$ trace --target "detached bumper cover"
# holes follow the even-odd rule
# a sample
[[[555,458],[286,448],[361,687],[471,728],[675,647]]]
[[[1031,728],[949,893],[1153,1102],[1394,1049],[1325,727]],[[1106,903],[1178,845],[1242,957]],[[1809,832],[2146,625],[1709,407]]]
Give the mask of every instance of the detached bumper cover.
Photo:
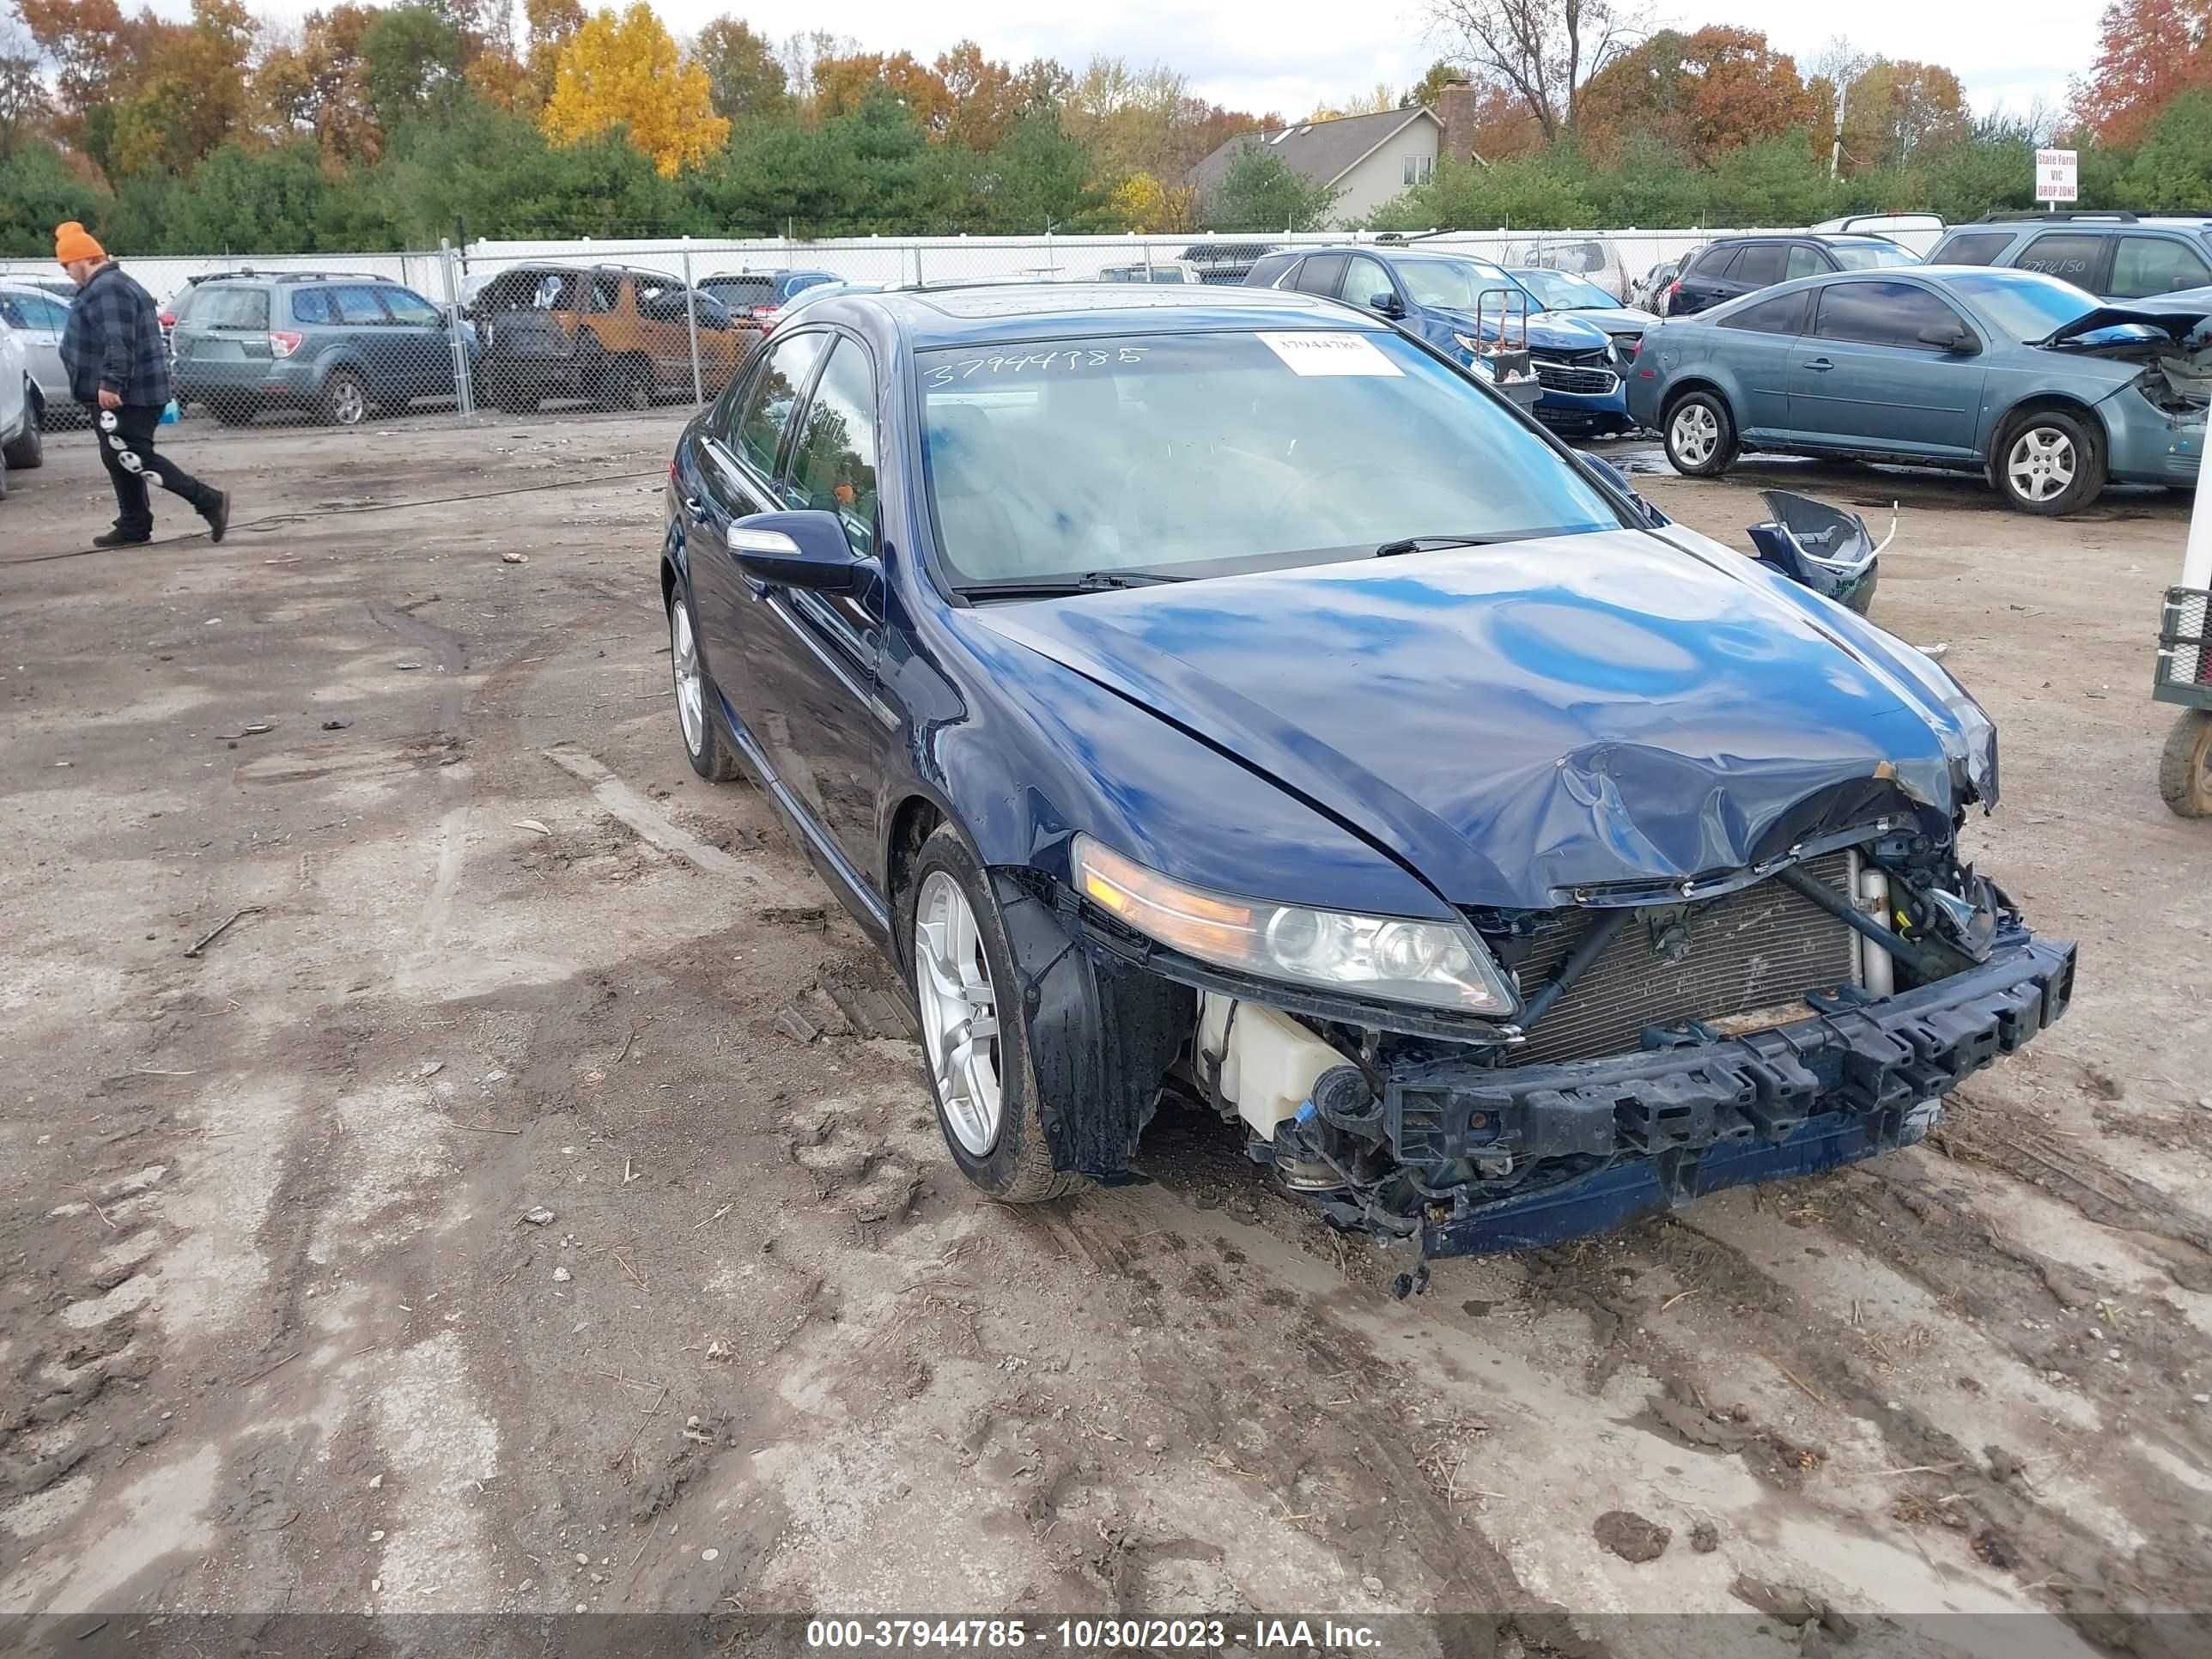
[[[1426,1253],[1439,1255],[1534,1247],[1596,1231],[1729,1187],[1816,1172],[1919,1141],[1940,1117],[1942,1097],[1974,1072],[2016,1050],[2063,1013],[2073,992],[2075,946],[2013,934],[1985,965],[1877,1002],[1834,1006],[1803,1021],[1729,1040],[1670,1040],[1668,1033],[1649,1033],[1650,1051],[1601,1060],[1498,1070],[1450,1061],[1407,1070],[1388,1079],[1384,1120],[1401,1164],[1432,1167],[1459,1159],[1599,1158],[1607,1162],[1570,1180],[1485,1203],[1471,1185],[1450,1205],[1431,1203],[1421,1230]]]

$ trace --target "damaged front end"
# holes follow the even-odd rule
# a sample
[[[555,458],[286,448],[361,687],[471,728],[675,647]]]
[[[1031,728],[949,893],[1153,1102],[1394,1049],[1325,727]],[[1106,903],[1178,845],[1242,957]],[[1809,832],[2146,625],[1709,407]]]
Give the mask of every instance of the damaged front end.
[[[1535,1246],[1587,1233],[1730,1186],[1814,1172],[1918,1141],[1940,1118],[1944,1097],[1968,1075],[2021,1047],[2064,1012],[2073,991],[2075,947],[2035,939],[2003,890],[1954,858],[1953,840],[1910,820],[1768,866],[1753,880],[1680,884],[1674,893],[1592,892],[1553,910],[1468,912],[1466,921],[1510,982],[1512,1012],[1490,1019],[1334,995],[1318,987],[1273,985],[1165,945],[1104,906],[1061,889],[1058,921],[1110,978],[1132,972],[1196,992],[1194,1025],[1175,1070],[1185,1088],[1244,1129],[1250,1157],[1340,1226],[1431,1256]],[[1152,1034],[1154,1062],[1168,1054],[1164,1030]]]

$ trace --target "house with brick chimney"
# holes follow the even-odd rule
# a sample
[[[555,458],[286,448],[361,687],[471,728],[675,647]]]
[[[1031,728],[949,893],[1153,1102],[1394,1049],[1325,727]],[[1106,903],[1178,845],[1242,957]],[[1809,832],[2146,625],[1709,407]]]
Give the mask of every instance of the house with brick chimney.
[[[1473,144],[1476,94],[1471,85],[1459,82],[1440,88],[1435,107],[1417,106],[1297,124],[1230,139],[1192,168],[1184,181],[1196,190],[1202,217],[1239,151],[1249,145],[1267,148],[1298,174],[1337,190],[1328,228],[1344,228],[1364,219],[1385,203],[1431,177],[1439,156],[1480,162]]]

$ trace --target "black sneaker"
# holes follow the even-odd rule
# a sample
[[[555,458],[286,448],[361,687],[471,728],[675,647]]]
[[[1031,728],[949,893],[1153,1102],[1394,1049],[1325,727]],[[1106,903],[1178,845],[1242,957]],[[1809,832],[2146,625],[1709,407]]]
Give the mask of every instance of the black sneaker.
[[[108,549],[149,544],[152,539],[150,533],[130,533],[118,527],[93,537],[92,544],[95,548]]]
[[[202,510],[202,515],[209,524],[210,542],[219,544],[223,540],[228,528],[232,499],[229,491],[217,489],[213,507]]]

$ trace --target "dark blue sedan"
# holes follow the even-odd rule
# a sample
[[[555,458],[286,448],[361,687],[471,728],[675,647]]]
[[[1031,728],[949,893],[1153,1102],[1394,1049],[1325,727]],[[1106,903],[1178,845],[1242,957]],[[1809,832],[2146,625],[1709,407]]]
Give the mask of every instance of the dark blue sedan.
[[[1542,1243],[1730,1185],[1820,1169],[1918,1140],[1961,1078],[2031,1039],[2071,995],[2074,947],[2034,938],[2009,897],[1961,860],[1954,829],[1997,794],[1996,734],[1974,701],[1925,656],[1836,605],[1652,514],[1434,346],[1298,293],[1097,285],[832,296],[805,310],[684,434],[672,466],[660,572],[684,746],[702,777],[757,776],[830,885],[910,987],[949,1156],[983,1193],[1024,1202],[1129,1176],[1146,1125],[1166,1102],[1218,1115],[1278,1182],[1346,1226],[1423,1255]]]

